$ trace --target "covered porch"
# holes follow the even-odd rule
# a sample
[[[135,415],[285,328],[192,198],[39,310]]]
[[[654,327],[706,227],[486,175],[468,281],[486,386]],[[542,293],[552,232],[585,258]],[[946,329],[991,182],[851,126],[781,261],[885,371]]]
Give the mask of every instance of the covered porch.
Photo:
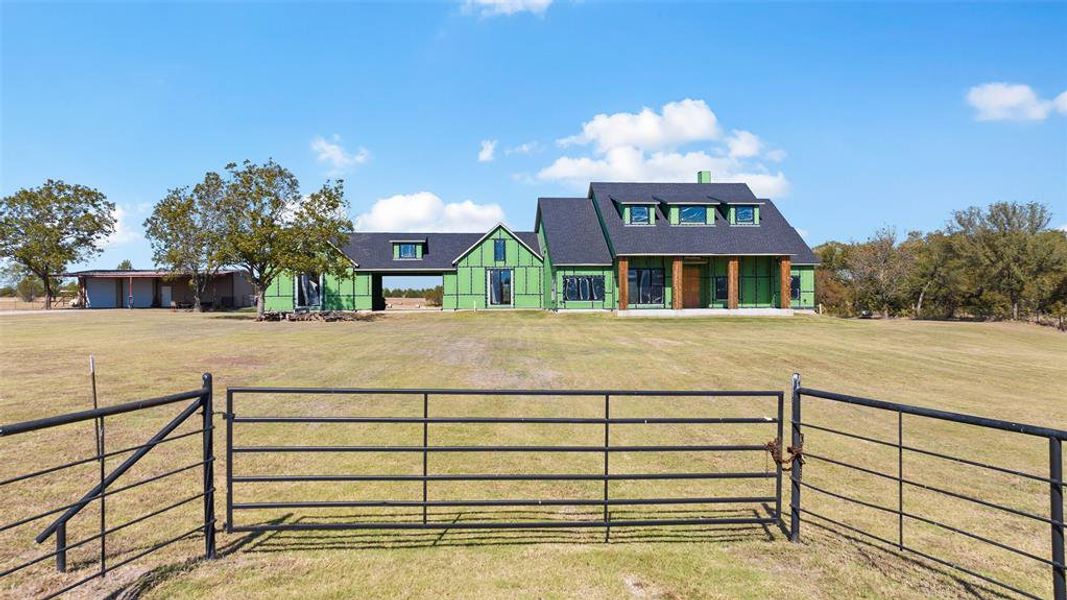
[[[617,260],[619,293],[618,306],[619,313],[638,312],[649,315],[651,311],[663,312],[666,317],[675,314],[715,314],[792,315],[791,305],[793,277],[791,256],[751,255],[732,256],[620,256]]]

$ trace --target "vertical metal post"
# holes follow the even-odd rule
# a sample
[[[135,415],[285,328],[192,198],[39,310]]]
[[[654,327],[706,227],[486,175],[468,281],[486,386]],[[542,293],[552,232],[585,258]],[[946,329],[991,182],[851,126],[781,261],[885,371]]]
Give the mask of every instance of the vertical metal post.
[[[64,521],[59,524],[56,530],[56,567],[58,572],[66,572],[66,522]]]
[[[798,542],[800,534],[801,488],[802,466],[800,459],[793,462],[791,473],[791,517],[789,538],[791,542]],[[802,443],[802,435],[801,426],[802,422],[800,388],[801,381],[799,373],[794,373],[792,377],[791,420],[791,443],[794,448],[799,447]]]
[[[1051,511],[1050,516],[1053,523],[1051,527],[1052,549],[1052,561],[1059,566],[1053,566],[1053,600],[1065,600],[1067,596],[1067,577],[1065,577],[1064,515],[1062,442],[1056,438],[1049,438],[1050,464],[1050,491]]]
[[[101,416],[96,419],[96,425],[99,433],[98,440],[99,471],[100,519],[100,565],[99,576],[102,577],[107,574],[106,555],[106,534],[107,530],[106,523],[106,473],[105,456],[105,435],[104,418]]]
[[[775,461],[776,465],[775,496],[775,518],[780,527],[784,527],[784,523],[782,519],[782,482],[783,470],[781,462]],[[777,398],[777,418],[776,437],[780,448],[784,438],[784,394],[778,391]]]
[[[224,417],[226,421],[226,517],[225,528],[227,533],[233,533],[233,452],[232,450],[234,409],[233,405],[234,393],[227,387],[226,396],[226,409]]]
[[[215,529],[214,482],[213,421],[213,387],[212,376],[209,372],[202,375],[204,391],[201,396],[203,448],[204,529],[205,545],[205,559],[216,559]]]
[[[610,525],[609,506],[608,502],[609,496],[609,467],[610,427],[609,423],[610,415],[610,395],[606,394],[604,398],[604,413],[605,417],[604,430],[604,470],[603,493],[603,518],[605,525],[605,542],[610,541]]]
[[[903,414],[898,408],[897,414],[898,418],[898,485],[898,550],[904,550],[904,543],[903,539],[904,527],[903,493]]]
[[[427,478],[428,474],[428,393],[423,393],[423,427],[422,444],[423,450],[422,455],[422,500],[423,524],[428,523],[428,509],[427,505],[428,497],[428,482]]]

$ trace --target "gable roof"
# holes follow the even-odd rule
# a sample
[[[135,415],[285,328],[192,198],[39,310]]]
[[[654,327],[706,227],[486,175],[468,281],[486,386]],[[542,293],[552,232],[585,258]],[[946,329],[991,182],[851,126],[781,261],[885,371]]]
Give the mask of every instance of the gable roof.
[[[539,224],[543,226],[546,246],[553,264],[559,266],[609,266],[613,265],[611,253],[592,202],[589,198],[539,198],[535,228]]]
[[[536,239],[536,235],[534,235],[534,246],[532,247],[516,233],[502,223],[498,223],[469,247],[455,258],[452,262],[453,266],[499,229],[503,229],[505,231],[539,259],[544,260],[538,249],[538,245]]]
[[[590,195],[599,211],[615,254],[622,255],[790,255],[795,264],[816,264],[818,259],[796,231],[785,219],[771,200],[757,199],[745,183],[605,183],[595,182],[590,184]],[[730,226],[720,212],[717,216],[715,226],[671,226],[663,203],[674,204],[691,203],[700,198],[709,198],[723,204],[742,203],[760,204],[760,226]],[[627,199],[646,199],[658,211],[658,217],[652,226],[625,226],[614,198]]]
[[[419,272],[438,272],[455,270],[454,260],[474,245],[486,235],[479,233],[454,233],[372,232],[357,232],[350,235],[341,250],[356,266],[356,271]],[[394,240],[407,240],[418,239],[424,242],[422,259],[400,259],[394,258],[392,245]],[[532,232],[518,232],[513,234],[536,254],[540,256],[536,235]]]

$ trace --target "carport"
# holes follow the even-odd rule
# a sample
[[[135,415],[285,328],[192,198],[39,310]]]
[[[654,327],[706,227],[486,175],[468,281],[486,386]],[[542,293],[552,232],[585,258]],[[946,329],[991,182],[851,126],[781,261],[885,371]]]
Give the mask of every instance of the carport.
[[[170,271],[154,270],[90,270],[65,274],[69,277],[76,277],[79,284],[79,299],[83,308],[180,308],[193,305],[192,293],[187,277]],[[202,302],[205,306],[230,308],[252,306],[254,302],[251,287],[240,271],[220,271],[207,286]]]

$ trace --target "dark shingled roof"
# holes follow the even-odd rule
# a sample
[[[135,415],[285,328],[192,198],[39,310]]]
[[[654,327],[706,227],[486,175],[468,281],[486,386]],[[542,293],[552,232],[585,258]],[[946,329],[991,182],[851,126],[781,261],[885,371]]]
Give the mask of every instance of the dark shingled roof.
[[[816,264],[818,259],[796,231],[785,219],[771,201],[756,198],[746,184],[726,183],[590,183],[590,192],[602,217],[616,255],[790,255],[795,264]],[[663,202],[676,203],[694,202],[703,197],[728,203],[745,202],[760,203],[760,226],[728,226],[722,211],[718,215],[714,227],[691,226],[670,226]],[[624,226],[619,206],[614,199],[627,201],[647,199],[650,204],[656,204],[657,215],[654,226]]]
[[[558,266],[591,265],[612,266],[612,256],[604,236],[591,200],[587,198],[539,198],[538,203],[538,211],[537,218],[544,228],[546,243],[553,264]]]
[[[486,233],[437,233],[387,232],[379,233],[359,232],[351,234],[347,243],[341,248],[342,252],[357,264],[357,270],[396,271],[441,271],[454,270],[453,261],[483,237]],[[400,259],[393,259],[393,240],[425,239],[422,260]],[[538,253],[540,252],[536,234],[532,232],[514,232],[520,239]]]

